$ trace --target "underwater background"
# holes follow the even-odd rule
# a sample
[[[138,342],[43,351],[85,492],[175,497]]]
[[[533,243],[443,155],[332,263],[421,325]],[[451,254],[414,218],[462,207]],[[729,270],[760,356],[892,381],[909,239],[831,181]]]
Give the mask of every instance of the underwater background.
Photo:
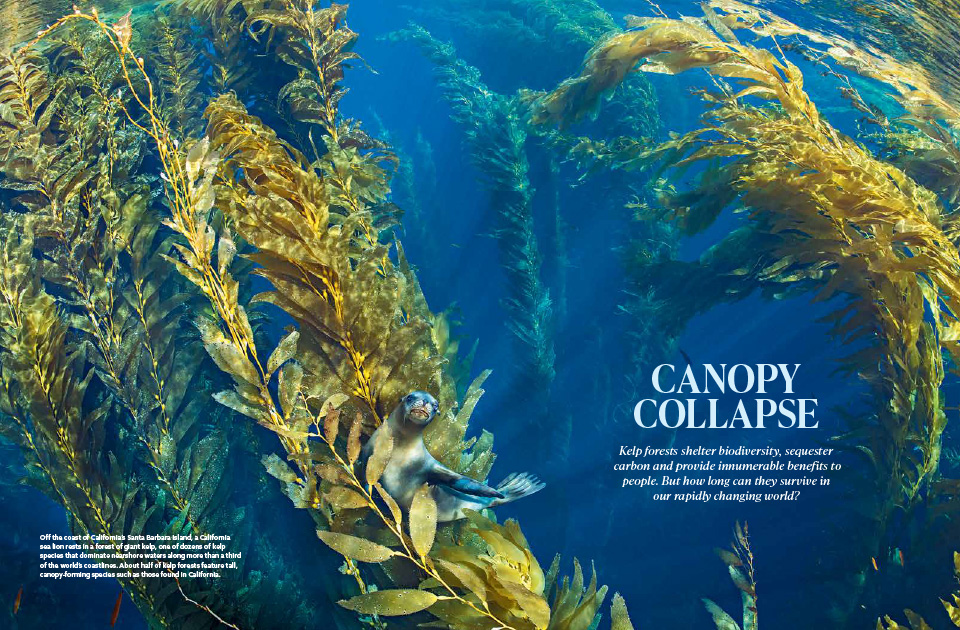
[[[958,628],[957,574],[960,437],[957,433],[960,245],[960,6],[953,2],[594,2],[590,0],[463,0],[339,5],[298,0],[184,0],[150,3],[3,0],[0,70],[0,501],[0,628],[265,628],[496,628],[568,630],[651,628],[835,628]],[[836,448],[830,486],[803,488],[795,502],[655,502],[650,488],[621,488],[619,446]],[[658,397],[649,380],[653,366],[798,362],[796,397],[817,398],[816,430],[641,430],[632,417],[637,400]],[[510,472],[529,471],[547,483],[541,493],[439,528],[426,498],[403,514],[356,463],[360,447],[406,393],[416,389],[435,394],[442,410],[425,440],[436,459],[467,476],[496,483]],[[45,533],[229,533],[244,564],[221,580],[50,580],[38,578],[39,536]]]

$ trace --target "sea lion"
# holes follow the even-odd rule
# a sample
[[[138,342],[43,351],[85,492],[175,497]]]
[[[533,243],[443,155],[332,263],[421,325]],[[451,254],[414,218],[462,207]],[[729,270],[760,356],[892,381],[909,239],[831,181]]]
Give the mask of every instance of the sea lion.
[[[510,475],[496,488],[466,477],[444,466],[429,453],[423,442],[423,431],[437,415],[439,408],[437,401],[431,394],[421,391],[414,391],[403,398],[386,420],[373,434],[364,446],[361,455],[361,467],[365,465],[376,450],[392,438],[393,444],[390,458],[379,481],[386,492],[405,510],[409,509],[415,494],[425,483],[429,484],[438,510],[438,522],[454,521],[464,517],[463,509],[480,510],[504,504],[539,491],[545,486],[536,477],[523,473]]]

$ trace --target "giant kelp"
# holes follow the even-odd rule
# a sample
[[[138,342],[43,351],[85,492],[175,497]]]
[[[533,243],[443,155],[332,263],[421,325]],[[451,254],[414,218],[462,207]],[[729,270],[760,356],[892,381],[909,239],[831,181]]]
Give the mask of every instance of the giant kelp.
[[[258,559],[263,551],[252,546],[243,508],[234,501],[231,463],[239,460],[226,433],[218,429],[216,408],[210,405],[211,378],[197,380],[204,354],[197,335],[184,334],[181,317],[193,299],[164,257],[171,252],[171,235],[162,233],[148,187],[157,178],[142,171],[145,137],[126,116],[135,98],[115,54],[109,54],[105,39],[67,27],[50,38],[44,57],[25,49],[5,58],[0,77],[0,98],[4,108],[2,187],[8,190],[5,225],[7,296],[10,324],[3,360],[8,420],[3,429],[29,453],[31,478],[70,514],[76,532],[110,534],[204,533],[227,529],[233,532],[232,549]],[[203,605],[214,602],[222,615],[256,621],[259,595],[296,599],[279,563],[275,581],[259,583],[259,572],[242,569],[216,584],[187,578],[174,582],[129,578],[123,582],[153,625],[217,623]],[[240,602],[233,593],[247,592],[248,602]],[[185,596],[199,604],[183,610]]]
[[[929,630],[933,628],[924,618],[912,610],[906,609],[904,613],[909,625],[905,626],[893,620],[888,614],[877,620],[876,630]],[[960,627],[960,594],[954,592],[949,599],[939,599],[945,610],[947,619],[956,627]],[[954,574],[957,580],[960,581],[960,553],[954,552],[953,557]]]
[[[635,70],[675,74],[691,68],[705,68],[714,78],[714,89],[702,95],[714,107],[705,114],[703,127],[631,157],[644,164],[662,161],[679,167],[719,161],[719,165],[704,169],[694,189],[665,197],[652,215],[668,218],[690,234],[704,230],[731,204],[748,210],[760,267],[750,266],[746,290],[772,280],[816,288],[819,301],[840,295],[843,305],[830,317],[836,336],[858,349],[844,361],[844,368],[866,380],[879,403],[871,416],[850,418],[850,431],[838,439],[865,456],[871,469],[871,513],[877,534],[861,553],[889,545],[898,512],[911,513],[936,481],[941,437],[946,421],[938,387],[943,379],[942,352],[954,353],[959,259],[949,231],[950,220],[936,196],[832,127],[804,92],[802,72],[788,58],[740,42],[732,32],[739,24],[710,10],[705,19],[629,18],[634,29],[611,37],[597,45],[580,74],[532,103],[534,120],[563,122],[596,110],[604,95]],[[935,94],[904,88],[904,100],[913,99],[928,121],[952,116]],[[767,19],[757,22],[757,29],[771,27]]]
[[[568,0],[547,2],[543,0],[489,0],[478,2],[459,0],[441,5],[429,5],[412,8],[419,22],[449,24],[462,31],[466,36],[494,44],[515,54],[522,54],[534,64],[553,55],[581,55],[600,37],[618,28],[613,18],[598,4],[592,0]]]
[[[848,40],[835,35],[829,37],[798,26],[768,11],[740,3],[735,0],[715,0],[710,4],[722,13],[713,13],[718,21],[733,30],[747,29],[758,37],[774,37],[789,38],[785,46],[827,68],[826,73],[840,81],[841,95],[882,129],[875,137],[882,146],[881,155],[895,164],[924,186],[937,193],[954,210],[956,205],[958,180],[960,176],[960,110],[938,87],[943,83],[921,64],[901,60],[888,52],[871,47],[859,46]],[[876,105],[867,104],[846,77],[832,70],[830,64],[882,84],[891,90],[889,96],[903,108],[904,114],[889,122]]]
[[[734,527],[734,539],[729,549],[715,549],[717,554],[727,567],[731,580],[740,592],[742,603],[742,624],[738,624],[731,616],[710,599],[703,598],[703,603],[710,614],[718,630],[729,630],[739,628],[746,630],[758,630],[757,590],[755,560],[749,538],[749,530],[746,522],[741,525],[738,521]]]
[[[406,392],[417,387],[437,393],[443,412],[426,438],[430,449],[445,465],[481,480],[493,465],[492,436],[466,437],[487,373],[467,387],[447,318],[431,310],[395,234],[399,212],[388,201],[395,154],[338,111],[355,34],[344,26],[345,7],[298,2],[274,3],[198,0],[184,3],[141,28],[126,17],[111,25],[83,12],[44,34],[43,55],[28,49],[3,67],[5,209],[2,295],[9,306],[0,360],[7,399],[3,427],[27,454],[34,480],[73,514],[75,527],[89,531],[238,531],[241,516],[229,469],[253,449],[294,506],[311,518],[323,543],[311,568],[346,611],[329,623],[349,627],[432,623],[443,627],[584,629],[597,627],[606,591],[575,562],[571,578],[559,577],[559,560],[544,572],[517,523],[471,513],[462,524],[437,527],[434,507],[425,492],[405,514],[378,485],[381,459],[359,472],[355,465],[362,442]],[[942,378],[941,344],[953,344],[955,266],[933,197],[813,116],[791,66],[694,25],[683,54],[703,43],[731,56],[714,63],[720,104],[699,131],[652,150],[637,134],[606,141],[557,135],[547,147],[572,142],[594,169],[626,170],[658,161],[692,163],[710,157],[733,160],[701,177],[698,189],[634,204],[642,214],[665,216],[690,233],[702,230],[728,205],[741,204],[753,211],[751,226],[726,238],[697,263],[671,261],[673,228],[644,231],[631,252],[638,269],[635,299],[624,309],[649,328],[638,332],[649,356],[669,352],[671,315],[658,294],[642,292],[650,276],[669,288],[692,270],[703,289],[676,320],[759,287],[773,294],[817,288],[847,296],[852,306],[838,315],[837,333],[881,342],[850,359],[850,367],[870,377],[869,365],[885,367],[870,383],[884,404],[848,437],[875,465],[880,488],[879,520],[918,503],[934,478],[944,418],[937,385]],[[507,213],[500,236],[512,238],[507,256],[516,270],[517,318],[549,313],[532,229],[530,168],[525,149],[530,129],[519,100],[494,94],[445,46],[417,32],[414,36],[436,61],[460,74],[443,86],[461,107],[484,173],[497,181]],[[211,612],[244,627],[266,627],[282,607],[284,624],[309,623],[306,599],[285,580],[282,560],[265,579],[246,572],[246,584],[125,583],[151,623],[215,625]],[[745,627],[755,627],[755,589],[749,545],[738,530],[733,556],[721,554],[744,598]],[[518,335],[544,365],[554,316],[523,323]],[[239,60],[254,52],[282,62],[271,78]],[[748,72],[756,90],[736,97],[721,78]],[[276,344],[258,324],[267,313],[289,325]],[[632,629],[622,598],[613,597],[612,628]],[[251,424],[235,423],[232,410],[270,431],[262,454]],[[776,96],[779,107],[756,107],[750,96]],[[203,40],[199,57],[183,40],[199,35]],[[650,103],[639,90],[624,105]],[[838,167],[834,178],[821,173],[823,163]],[[183,595],[212,608],[184,605]],[[799,151],[784,139],[804,139]],[[17,102],[25,88],[36,96]]]
[[[661,332],[669,337],[677,338],[693,316],[707,312],[721,303],[738,301],[758,291],[771,299],[780,299],[814,289],[821,275],[806,273],[792,273],[781,261],[769,253],[779,241],[767,231],[748,226],[737,229],[702,253],[696,261],[675,260],[658,254],[658,242],[635,242],[629,253],[629,264],[637,287],[647,287],[657,298]],[[637,203],[638,221],[649,221],[648,213],[654,207],[650,202]]]
[[[181,0],[167,4],[167,8],[171,13],[177,28],[183,32],[200,38],[209,45],[201,49],[203,67],[207,72],[201,72],[201,79],[207,75],[207,81],[200,84],[200,88],[207,88],[211,94],[219,94],[242,89],[246,94],[255,89],[258,97],[267,98],[266,94],[261,93],[253,81],[257,73],[253,58],[259,51],[256,42],[249,36],[245,27],[246,19],[250,12],[264,6],[262,2],[251,1],[245,2],[226,0]],[[168,59],[176,57],[183,61],[178,65],[185,67],[200,59],[181,41],[170,43],[177,44],[185,49],[168,48],[166,55]]]
[[[500,187],[509,190],[521,184],[528,197],[532,197],[529,158],[524,154],[522,163],[508,147],[521,141],[528,146],[525,153],[538,144],[547,144],[548,154],[555,153],[558,145],[571,139],[557,137],[557,133],[516,121],[516,112],[500,117],[502,130],[497,130],[496,105],[516,110],[513,96],[498,94],[485,82],[480,69],[458,59],[451,46],[433,39],[423,28],[415,27],[404,34],[418,43],[437,68],[438,83],[455,110],[454,117],[466,130],[471,153],[489,183],[503,182]],[[464,4],[453,9],[432,7],[418,10],[421,19],[453,23],[464,37],[480,37],[485,42],[498,41],[501,48],[516,49],[530,62],[524,66],[543,68],[533,60],[543,57],[553,63],[571,53],[583,54],[598,37],[619,29],[609,13],[592,1],[544,2],[524,0],[496,1]],[[620,106],[625,115],[617,118],[614,129],[591,130],[592,134],[630,134],[634,136],[656,136],[658,124],[653,89],[645,78],[639,76],[614,94],[614,106]],[[563,232],[570,221],[562,216],[564,210],[557,199],[554,213],[557,237],[553,242],[554,267],[554,311],[561,313],[566,310],[564,288],[567,266]],[[533,199],[527,199],[521,204],[495,201],[501,207],[530,207]],[[495,162],[485,157],[500,153]],[[498,166],[499,161],[508,167],[515,162],[512,169]],[[526,81],[538,81],[539,77],[530,76]],[[479,123],[486,116],[491,122]],[[562,187],[562,178],[554,179]],[[511,175],[511,170],[524,176]],[[555,318],[559,325],[563,318]],[[491,15],[502,16],[492,20]]]
[[[490,87],[505,70],[487,67],[480,58],[473,64],[459,58],[452,44],[441,42],[419,25],[393,35],[415,41],[435,68],[438,86],[464,133],[469,153],[491,195],[498,220],[494,225],[507,283],[509,315],[521,342],[520,390],[527,399],[532,388],[542,388],[545,394],[532,402],[533,414],[548,420],[538,422],[552,437],[542,445],[546,452],[563,454],[577,430],[560,400],[562,390],[550,391],[557,372],[575,372],[582,366],[583,347],[564,347],[568,336],[568,276],[575,263],[570,260],[568,234],[591,223],[574,204],[567,202],[567,147],[574,143],[616,143],[618,137],[641,143],[640,138],[659,135],[656,97],[648,80],[639,75],[616,90],[611,103],[623,116],[605,119],[582,131],[590,136],[575,137],[540,125],[531,125],[522,104],[530,95],[525,85],[542,81],[542,73],[532,74],[526,68],[545,69],[536,59],[549,60],[550,67],[571,54],[582,55],[599,36],[618,29],[610,15],[593,2],[540,3],[522,0],[459,5],[456,11],[433,7],[419,11],[421,19],[455,23],[459,40],[480,36],[486,46],[495,41],[502,50],[518,50],[529,63],[510,69],[511,84],[521,75],[523,88],[514,94]],[[601,419],[579,429],[597,431],[623,419],[623,406],[613,404],[611,393],[627,389],[630,398],[643,378],[645,366],[669,355],[671,345],[657,325],[656,299],[631,286],[622,313],[630,314],[631,345],[612,343],[602,335],[598,335],[597,358],[605,364],[613,357],[630,356],[632,364],[627,376],[612,376],[605,366],[575,377],[593,385],[592,398],[616,413],[598,414]],[[652,238],[666,237],[671,227],[631,221],[621,207],[635,192],[631,183],[614,175],[605,182],[597,178],[582,187],[586,190],[603,190],[604,215],[621,216],[623,225]],[[545,198],[551,209],[546,221],[547,231],[533,220],[534,208]],[[546,184],[532,185],[540,170],[549,172]],[[601,548],[606,537],[599,535],[594,542]],[[607,514],[610,523],[617,519],[615,509]],[[570,290],[571,299],[578,299],[582,292]],[[543,232],[551,233],[550,241],[543,240]],[[629,504],[619,503],[618,509],[629,509]],[[489,19],[502,13],[507,19]]]
[[[289,464],[273,454],[262,459],[268,472],[279,479],[294,505],[311,513],[323,543],[341,554],[360,594],[343,602],[344,607],[366,614],[361,621],[381,627],[380,615],[410,615],[427,608],[448,625],[477,627],[585,629],[594,625],[606,591],[593,580],[586,587],[577,562],[572,581],[558,579],[558,561],[545,577],[515,522],[501,525],[480,514],[471,515],[465,528],[438,530],[426,492],[405,516],[377,486],[377,467],[371,461],[362,480],[354,467],[362,441],[407,390],[419,388],[437,391],[445,410],[426,437],[430,449],[445,465],[483,479],[493,462],[490,434],[466,441],[467,422],[481,393],[482,374],[459,402],[448,334],[430,327],[444,322],[431,313],[399,243],[392,244],[388,233],[394,215],[382,207],[389,174],[380,164],[390,158],[383,145],[360,133],[356,124],[340,118],[334,97],[296,109],[331,112],[330,117],[295,122],[320,126],[325,151],[291,124],[285,139],[255,116],[232,94],[215,98],[208,106],[205,138],[192,142],[177,137],[178,117],[167,115],[143,60],[132,53],[129,17],[109,26],[96,15],[77,12],[40,35],[49,38],[66,24],[90,22],[114,52],[128,97],[109,101],[138,132],[149,138],[151,156],[160,164],[168,216],[149,244],[134,238],[146,276],[155,271],[151,263],[172,262],[196,292],[183,299],[177,282],[168,297],[189,309],[209,356],[233,381],[234,389],[217,393],[216,400],[276,433]],[[267,354],[250,321],[254,303],[269,303],[287,313],[297,325]],[[256,263],[255,271],[273,287],[249,302],[240,290],[245,258]],[[292,26],[282,10],[269,15],[271,41],[291,42],[282,31]],[[342,72],[334,68],[315,79],[332,83],[302,98],[336,95]],[[159,392],[166,382],[154,366],[140,371],[154,383],[143,391]],[[614,619],[618,628],[630,628],[623,601],[615,598]],[[306,140],[316,156],[311,160],[294,144]],[[160,404],[152,422],[175,410]],[[184,507],[180,522],[189,527],[189,509]],[[372,588],[371,579],[383,583],[397,588]],[[361,571],[357,562],[372,563],[377,566]],[[172,320],[161,314],[159,331]],[[310,39],[305,50],[324,41]]]
[[[518,386],[525,394],[536,393],[541,408],[546,409],[555,372],[556,356],[553,337],[554,309],[549,290],[541,279],[541,257],[533,223],[532,205],[533,193],[529,179],[529,165],[526,153],[526,131],[516,98],[497,94],[485,86],[478,70],[459,59],[452,46],[438,41],[423,28],[414,26],[393,36],[416,41],[434,65],[438,82],[452,108],[454,119],[463,126],[472,159],[484,177],[496,215],[495,229],[503,270],[507,278],[508,297],[503,303],[519,348]],[[543,428],[546,417],[532,419]],[[556,448],[548,447],[545,452],[556,452]]]

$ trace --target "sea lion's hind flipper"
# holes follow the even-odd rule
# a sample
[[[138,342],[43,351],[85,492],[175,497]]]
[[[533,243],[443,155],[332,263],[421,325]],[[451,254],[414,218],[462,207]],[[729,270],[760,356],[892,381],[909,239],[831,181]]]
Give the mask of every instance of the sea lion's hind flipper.
[[[497,490],[503,495],[503,498],[494,500],[490,507],[504,504],[533,494],[544,488],[545,484],[536,477],[527,473],[512,473],[497,486]]]
[[[433,485],[448,486],[453,489],[464,494],[479,497],[486,497],[498,499],[504,499],[505,495],[490,486],[464,476],[449,469],[437,462],[432,467],[427,474],[427,482]]]

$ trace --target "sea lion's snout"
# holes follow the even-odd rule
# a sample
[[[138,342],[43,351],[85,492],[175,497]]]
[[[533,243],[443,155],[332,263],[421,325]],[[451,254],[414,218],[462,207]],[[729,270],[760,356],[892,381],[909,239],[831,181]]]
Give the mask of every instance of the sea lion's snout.
[[[420,425],[425,425],[429,423],[437,413],[439,408],[436,399],[428,393],[420,391],[415,391],[405,397],[403,401],[406,419]]]
[[[429,417],[430,413],[425,405],[420,405],[411,409],[409,412],[410,415],[421,419],[425,419]]]

